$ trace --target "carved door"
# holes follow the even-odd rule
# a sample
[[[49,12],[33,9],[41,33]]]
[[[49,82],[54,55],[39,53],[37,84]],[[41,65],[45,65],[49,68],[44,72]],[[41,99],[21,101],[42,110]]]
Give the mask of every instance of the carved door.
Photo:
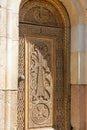
[[[24,130],[37,129],[44,128],[49,129],[53,128],[57,130],[65,130],[65,100],[66,100],[64,96],[65,94],[64,81],[64,46],[63,41],[64,33],[64,29],[61,22],[61,26],[59,26],[59,21],[60,17],[57,21],[56,17],[60,15],[59,14],[56,16],[51,13],[51,8],[55,14],[56,13],[57,13],[55,8],[50,5],[49,3],[45,2],[40,3],[40,2],[35,0],[33,4],[32,2],[28,5],[25,4],[25,11],[27,7],[28,9],[24,17],[24,20],[20,18],[20,22],[19,31],[20,35],[19,46],[19,81],[18,102],[18,130]],[[21,9],[21,14],[23,13],[23,9]]]

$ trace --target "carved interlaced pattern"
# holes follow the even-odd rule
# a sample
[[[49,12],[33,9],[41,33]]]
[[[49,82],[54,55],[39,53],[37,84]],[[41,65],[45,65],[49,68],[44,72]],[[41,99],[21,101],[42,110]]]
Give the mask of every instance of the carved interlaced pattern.
[[[56,78],[57,76],[56,81],[56,102],[57,106],[56,104],[57,115],[55,116],[57,116],[56,121],[56,126],[57,130],[65,130],[64,121],[65,120],[64,117],[65,119],[64,114],[64,108],[63,110],[64,106],[64,76],[63,78],[64,71],[64,67],[63,60],[64,62],[63,55],[62,47],[61,47],[59,48],[57,49],[59,50],[56,50],[57,61],[56,62],[57,66],[56,64]]]
[[[24,86],[25,86],[24,81],[22,81],[18,83],[18,108],[17,106],[18,111],[16,112],[18,112],[17,116],[18,124],[18,130],[24,130],[24,96],[25,98],[24,93],[25,93],[24,89],[25,91]],[[24,51],[25,53],[24,48],[25,50],[24,43],[24,38],[22,37],[20,37],[19,42],[19,68],[18,73],[19,71],[19,76],[23,74],[23,76],[25,72],[24,71],[25,65],[24,58],[25,60],[24,56],[25,57]]]

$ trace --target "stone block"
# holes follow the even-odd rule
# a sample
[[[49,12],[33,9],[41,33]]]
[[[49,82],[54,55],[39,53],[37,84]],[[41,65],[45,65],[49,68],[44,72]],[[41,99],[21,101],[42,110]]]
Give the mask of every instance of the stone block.
[[[6,36],[6,9],[4,8],[0,8],[0,36],[6,37],[4,36]]]
[[[18,40],[18,17],[17,13],[13,13],[12,10],[8,10],[7,13],[7,37],[14,40]]]
[[[6,76],[5,78],[6,74],[6,38],[4,37],[0,37],[0,89],[4,89],[5,88],[5,84]]]
[[[78,82],[78,52],[72,52],[71,55],[71,84],[77,84]]]
[[[0,90],[0,130],[4,130],[5,120],[5,97],[4,92]]]
[[[6,130],[10,128],[11,130],[15,130],[12,128],[16,128],[17,126],[17,91],[9,91],[5,92],[5,98],[6,96],[5,100],[6,108],[5,107],[6,118],[5,116],[6,120],[6,125],[5,123]]]
[[[6,89],[10,89],[13,90],[17,89],[18,85],[18,41],[12,41],[12,39],[8,39],[7,55],[7,74],[6,72],[7,77],[6,75],[7,79]]]

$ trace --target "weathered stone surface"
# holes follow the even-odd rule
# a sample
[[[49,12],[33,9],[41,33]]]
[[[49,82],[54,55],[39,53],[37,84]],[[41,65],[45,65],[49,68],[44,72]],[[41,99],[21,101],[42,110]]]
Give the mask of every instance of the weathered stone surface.
[[[16,130],[17,128],[17,92],[15,91],[7,91],[3,90],[5,91],[0,90],[0,112],[1,110],[0,117],[0,129],[2,130],[6,129],[5,130],[11,129],[12,130]]]
[[[7,49],[7,59],[8,59],[6,63],[7,63],[6,74],[7,79],[6,80],[6,89],[9,90],[17,90],[18,84],[18,55],[17,57],[18,53],[18,41],[13,41],[12,39],[8,39],[7,42],[7,46],[8,44]]]
[[[0,115],[0,129],[3,130],[4,130],[5,124],[5,96],[3,91],[0,91],[0,112],[1,110]]]
[[[79,129],[84,130],[82,129],[86,130],[86,123],[85,125],[86,117],[86,113],[87,111],[86,110],[87,106],[85,106],[85,102],[87,101],[87,95],[86,97],[87,93],[87,90],[86,92],[87,88],[87,85],[80,85],[76,84],[78,85],[72,85],[71,88],[71,123],[74,129],[79,130]]]
[[[0,37],[0,53],[1,51],[0,56],[0,89],[5,89],[6,85],[6,78],[5,80],[6,74],[6,38],[4,37]]]
[[[7,12],[6,8],[2,8],[2,4],[1,6],[0,11],[0,36],[6,37],[6,29],[7,25],[6,16],[6,10]]]

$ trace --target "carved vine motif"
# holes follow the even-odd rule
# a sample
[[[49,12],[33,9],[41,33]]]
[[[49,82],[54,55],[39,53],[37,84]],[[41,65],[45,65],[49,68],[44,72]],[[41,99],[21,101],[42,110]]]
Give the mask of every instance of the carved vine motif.
[[[38,44],[32,44],[31,57],[30,56],[31,60],[30,73],[31,78],[30,82],[30,86],[32,95],[32,99],[31,99],[33,103],[37,101],[49,101],[50,97],[50,94],[49,89],[51,86],[51,76],[50,67],[48,63],[50,62],[50,55],[48,51],[48,47],[45,43],[41,44],[42,43]]]

